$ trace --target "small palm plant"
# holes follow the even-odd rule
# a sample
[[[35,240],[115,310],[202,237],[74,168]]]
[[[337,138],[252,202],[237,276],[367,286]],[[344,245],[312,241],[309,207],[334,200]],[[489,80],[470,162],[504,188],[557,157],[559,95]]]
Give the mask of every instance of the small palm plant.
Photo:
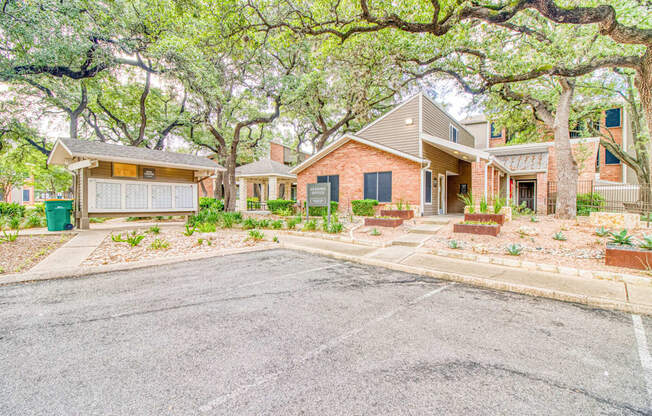
[[[164,250],[169,248],[169,244],[170,243],[165,240],[158,238],[157,238],[150,244],[149,248],[152,250]]]
[[[122,234],[118,233],[120,234],[111,234],[111,238],[113,242],[123,242],[127,241],[122,237]]]
[[[559,231],[553,235],[553,239],[559,241],[566,241],[567,239],[567,237],[562,233],[564,232]]]
[[[193,235],[196,230],[197,230],[195,226],[192,226],[192,227],[188,224],[185,225],[185,230],[183,234],[188,237]]]
[[[263,240],[264,236],[264,235],[261,231],[257,230],[250,230],[248,234],[249,235],[248,239],[255,241],[258,241]]]
[[[609,243],[616,245],[622,245],[631,246],[633,245],[632,236],[627,234],[629,233],[628,232],[625,228],[618,233],[610,232],[611,237],[609,241]]]
[[[488,213],[488,204],[486,198],[483,196],[480,202],[480,207],[479,205],[480,213],[484,214]]]
[[[472,194],[458,194],[458,199],[462,202],[463,202],[468,211],[469,214],[474,214],[475,210],[474,202]]]
[[[509,255],[516,256],[520,256],[523,250],[523,247],[517,244],[513,243],[509,244],[506,248],[506,250]]]
[[[157,223],[156,225],[152,226],[149,228],[149,232],[153,234],[159,234],[160,232],[160,228]]]
[[[132,247],[138,246],[140,243],[145,237],[145,235],[132,233],[133,234],[128,235],[126,239],[126,242]]]
[[[506,199],[495,195],[494,199],[494,203],[493,207],[494,211],[494,214],[499,214],[502,209],[506,204]]]

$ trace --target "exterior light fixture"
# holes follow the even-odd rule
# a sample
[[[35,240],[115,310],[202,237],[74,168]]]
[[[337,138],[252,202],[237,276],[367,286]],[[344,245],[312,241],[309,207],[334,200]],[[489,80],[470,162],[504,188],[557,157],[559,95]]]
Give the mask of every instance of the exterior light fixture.
[[[413,120],[412,118],[408,118],[406,119],[405,120],[405,125],[411,125],[413,124]]]
[[[454,154],[459,154],[459,152],[457,151],[453,151]]]

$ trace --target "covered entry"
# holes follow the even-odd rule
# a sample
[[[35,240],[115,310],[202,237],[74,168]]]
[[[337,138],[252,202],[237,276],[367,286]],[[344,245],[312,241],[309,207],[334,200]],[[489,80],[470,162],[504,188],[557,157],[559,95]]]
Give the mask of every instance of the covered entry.
[[[536,211],[536,180],[519,180],[516,182],[517,192],[517,205],[525,204],[526,207],[533,211]]]

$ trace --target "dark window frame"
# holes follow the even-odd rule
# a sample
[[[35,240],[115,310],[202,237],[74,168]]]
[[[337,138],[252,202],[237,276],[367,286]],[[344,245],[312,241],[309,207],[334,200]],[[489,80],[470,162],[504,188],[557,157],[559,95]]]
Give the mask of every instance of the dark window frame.
[[[620,165],[621,163],[620,159],[619,159],[611,152],[607,149],[605,147],[605,165]],[[611,157],[611,161],[609,160]]]
[[[335,175],[317,175],[317,183],[330,183],[331,193],[331,201],[339,202],[339,174]]]
[[[605,126],[608,128],[615,128],[622,127],[622,113],[621,108],[614,108],[605,111]],[[617,120],[618,118],[617,124],[613,124],[615,119],[615,115],[613,116],[610,114],[615,114],[616,111],[618,114]]]
[[[392,194],[393,190],[392,184],[393,178],[392,171],[382,171],[380,172],[367,172],[363,173],[363,195],[364,199],[374,199],[382,203],[392,203]],[[385,181],[389,178],[388,189],[381,189],[381,177]],[[368,178],[369,180],[369,185],[372,185],[375,180],[375,188],[372,193],[368,193]],[[381,190],[383,194],[388,194],[388,198],[381,198]]]
[[[495,123],[491,122],[493,123],[490,123],[490,138],[494,139],[499,138],[501,138],[503,134],[502,133],[502,129],[500,129],[498,134],[495,133],[496,129]]]
[[[450,124],[449,127],[449,141],[453,142],[454,143],[458,143],[459,141],[459,129],[455,126],[452,124]],[[455,132],[455,134],[452,133]]]

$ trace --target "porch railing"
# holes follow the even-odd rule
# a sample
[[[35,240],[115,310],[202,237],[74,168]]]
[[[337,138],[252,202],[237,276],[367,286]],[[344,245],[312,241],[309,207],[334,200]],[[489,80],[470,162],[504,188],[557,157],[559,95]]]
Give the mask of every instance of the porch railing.
[[[247,211],[255,211],[266,210],[267,206],[265,202],[256,201],[248,200],[247,203]]]

